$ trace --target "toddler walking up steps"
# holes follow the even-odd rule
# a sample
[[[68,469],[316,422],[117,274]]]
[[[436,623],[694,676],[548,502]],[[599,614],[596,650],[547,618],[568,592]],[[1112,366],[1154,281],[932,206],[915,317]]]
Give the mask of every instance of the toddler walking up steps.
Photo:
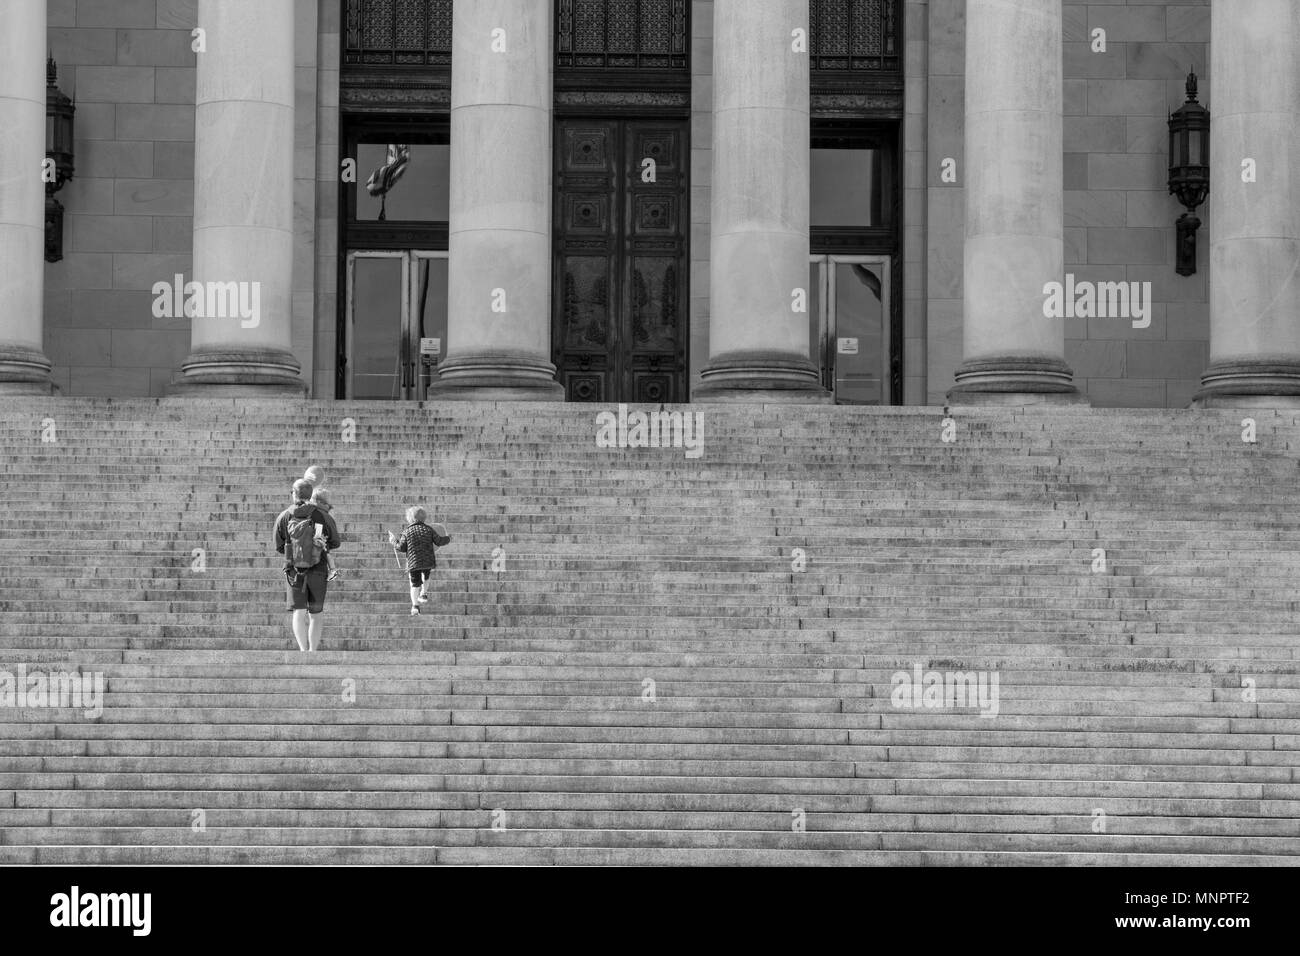
[[[1300,861],[1300,508],[1296,507],[1300,429],[1295,412],[1181,412],[1056,408],[940,410],[706,405],[674,408],[692,428],[643,448],[637,415],[612,423],[595,406],[508,403],[421,405],[243,401],[8,399],[0,410],[0,863],[1293,864]],[[323,651],[302,655],[293,644],[271,524],[307,463],[323,464],[344,539],[326,609]],[[423,614],[409,617],[407,582],[385,538],[416,502],[451,531]]]

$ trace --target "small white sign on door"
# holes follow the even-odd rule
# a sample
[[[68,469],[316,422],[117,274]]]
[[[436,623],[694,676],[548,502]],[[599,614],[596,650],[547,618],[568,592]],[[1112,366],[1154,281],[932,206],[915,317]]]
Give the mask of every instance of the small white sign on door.
[[[839,354],[857,355],[859,351],[859,341],[857,337],[849,338],[837,338],[837,350]]]
[[[420,351],[422,355],[430,355],[437,356],[441,354],[441,338],[420,338]]]

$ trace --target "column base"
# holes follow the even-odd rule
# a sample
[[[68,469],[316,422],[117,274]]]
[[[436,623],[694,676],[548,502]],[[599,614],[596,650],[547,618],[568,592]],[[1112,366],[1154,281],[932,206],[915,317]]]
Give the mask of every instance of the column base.
[[[51,363],[41,350],[26,345],[0,343],[0,395],[50,395],[55,392],[51,376]]]
[[[1072,370],[1062,359],[1050,356],[1009,355],[967,360],[957,369],[955,386],[947,393],[948,404],[973,405],[1088,404],[1088,400],[1074,387]]]
[[[692,390],[691,402],[726,403],[832,404],[834,396],[821,385],[817,368],[804,357],[777,351],[733,351],[715,356],[701,374],[702,383]]]
[[[427,399],[441,401],[518,401],[561,402],[565,401],[565,389],[555,380],[556,366],[529,353],[504,351],[450,355],[439,367],[437,380],[430,385]]]
[[[1213,361],[1203,374],[1201,387],[1191,403],[1191,408],[1300,408],[1300,359],[1290,356],[1262,356],[1256,358]]]
[[[240,349],[208,350],[194,351],[183,364],[181,374],[170,383],[166,392],[172,397],[265,397],[280,396],[303,398],[308,394],[308,387],[299,376],[301,366],[291,352],[275,349]]]

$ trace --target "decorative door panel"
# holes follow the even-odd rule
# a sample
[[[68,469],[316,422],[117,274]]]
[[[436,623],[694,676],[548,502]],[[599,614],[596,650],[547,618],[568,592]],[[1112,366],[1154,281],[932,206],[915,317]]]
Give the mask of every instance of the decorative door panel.
[[[686,399],[687,197],[685,124],[677,121],[642,121],[567,119],[559,121],[557,137],[554,360],[569,401],[671,403]]]

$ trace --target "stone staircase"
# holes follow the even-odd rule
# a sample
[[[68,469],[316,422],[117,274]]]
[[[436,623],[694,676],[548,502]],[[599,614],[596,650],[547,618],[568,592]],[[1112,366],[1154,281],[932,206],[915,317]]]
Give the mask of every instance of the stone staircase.
[[[703,405],[703,457],[674,449],[598,449],[594,407],[500,403],[435,406],[243,401],[8,399],[0,407],[0,671],[102,673],[102,710],[0,706],[0,863],[412,863],[1293,864],[1300,861],[1300,510],[1295,505],[1300,426],[1295,412],[1256,411],[1258,443],[1242,443],[1241,413],[1046,409],[955,409],[955,441],[943,442],[940,410]],[[327,609],[323,652],[301,655],[291,639],[270,525],[309,462],[325,464],[345,541]],[[383,534],[417,501],[452,532],[425,614],[409,618],[405,583]],[[919,671],[997,678],[996,717],[990,705],[896,707],[895,681]]]

